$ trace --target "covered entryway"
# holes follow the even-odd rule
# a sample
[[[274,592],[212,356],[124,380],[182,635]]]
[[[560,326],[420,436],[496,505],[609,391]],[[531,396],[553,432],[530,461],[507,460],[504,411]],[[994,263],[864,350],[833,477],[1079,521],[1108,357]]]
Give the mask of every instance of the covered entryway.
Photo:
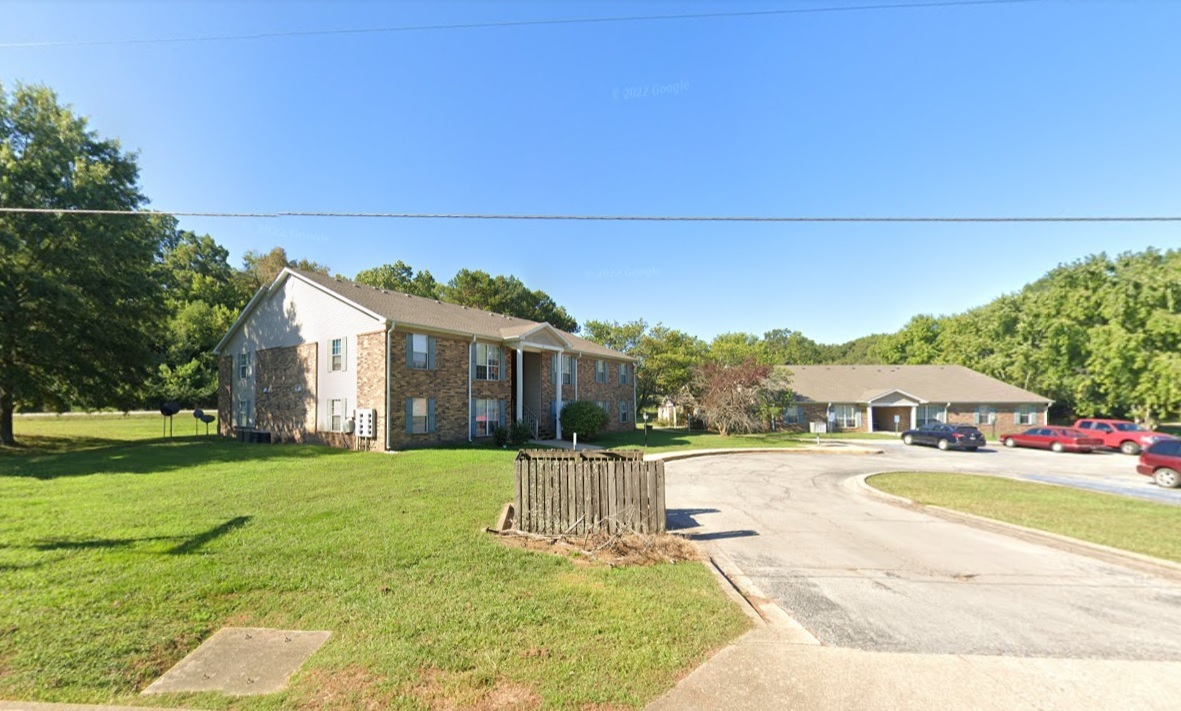
[[[892,389],[866,398],[870,432],[900,432],[915,427],[917,406],[927,401],[898,389]]]
[[[912,406],[873,407],[873,419],[871,432],[900,432],[910,428],[911,416],[913,410]]]

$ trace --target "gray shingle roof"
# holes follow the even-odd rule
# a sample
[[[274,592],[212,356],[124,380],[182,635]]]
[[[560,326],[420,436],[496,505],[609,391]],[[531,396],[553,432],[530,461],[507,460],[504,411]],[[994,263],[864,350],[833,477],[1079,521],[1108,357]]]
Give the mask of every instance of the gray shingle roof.
[[[784,367],[792,372],[791,386],[801,401],[844,403],[862,403],[893,390],[899,390],[926,401],[934,403],[1050,403],[1050,399],[1003,382],[962,366],[954,365],[834,365],[807,366],[789,365]]]
[[[539,326],[540,322],[490,312],[399,292],[385,290],[309,271],[290,269],[290,271],[392,321],[397,325],[468,334],[494,341],[511,340]],[[572,349],[586,354],[629,360],[633,358],[612,349],[555,328],[571,345]]]

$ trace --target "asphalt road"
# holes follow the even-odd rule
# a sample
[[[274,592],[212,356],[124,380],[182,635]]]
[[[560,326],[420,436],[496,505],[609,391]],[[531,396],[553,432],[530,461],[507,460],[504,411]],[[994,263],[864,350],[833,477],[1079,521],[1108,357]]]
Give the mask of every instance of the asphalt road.
[[[1111,487],[1163,495],[1181,503],[1181,492],[1157,490],[1150,480],[1134,473],[1135,458],[1112,454],[1076,455],[1005,449],[962,454],[885,443],[886,454],[865,456],[789,454],[749,454],[688,459],[667,464],[667,497],[671,526],[688,529],[699,540],[721,549],[747,576],[826,646],[881,652],[1130,660],[1181,660],[1181,584],[1096,559],[890,505],[863,492],[854,477],[874,470],[985,472],[1023,478],[1054,477],[1088,488]]]

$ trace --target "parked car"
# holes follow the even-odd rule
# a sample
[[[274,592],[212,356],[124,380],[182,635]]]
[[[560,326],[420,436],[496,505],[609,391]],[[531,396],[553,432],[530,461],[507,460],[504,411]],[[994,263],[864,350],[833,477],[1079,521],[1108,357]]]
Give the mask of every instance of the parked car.
[[[1025,447],[1048,449],[1057,453],[1066,451],[1088,453],[1104,447],[1104,441],[1100,438],[1082,431],[1063,427],[1035,427],[1020,433],[1005,435],[1001,440],[1006,447],[1012,448],[1020,446]]]
[[[917,428],[904,431],[901,436],[902,441],[908,445],[915,445],[919,444],[939,447],[940,450],[961,449],[968,451],[974,451],[985,444],[985,437],[976,427],[965,425],[958,425],[938,423],[928,423]]]
[[[1158,441],[1172,438],[1170,435],[1150,430],[1134,422],[1125,420],[1088,418],[1077,420],[1072,427],[1086,432],[1102,439],[1106,447],[1119,450],[1125,454],[1132,455],[1138,454],[1145,448]]]
[[[1167,488],[1178,488],[1181,484],[1181,439],[1175,438],[1156,442],[1148,447],[1140,456],[1136,472],[1153,478],[1159,486]]]

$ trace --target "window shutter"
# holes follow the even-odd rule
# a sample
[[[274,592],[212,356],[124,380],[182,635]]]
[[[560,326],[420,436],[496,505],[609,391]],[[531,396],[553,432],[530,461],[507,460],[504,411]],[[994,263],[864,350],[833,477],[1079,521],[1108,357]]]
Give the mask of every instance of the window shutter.
[[[571,373],[571,382],[573,386],[577,388],[578,374],[577,368],[580,361],[572,356],[570,357]]]
[[[413,434],[413,398],[406,398],[405,403],[405,430],[406,434]]]
[[[348,360],[347,351],[348,340],[347,337],[341,337],[341,371],[345,371],[348,370],[347,365]]]
[[[428,370],[436,370],[436,360],[437,338],[432,336],[433,337],[428,337]]]
[[[473,342],[470,347],[470,354],[469,358],[470,372],[469,374],[470,380],[476,380],[476,367],[477,347],[476,343]]]
[[[506,423],[506,400],[499,400],[498,402],[499,412],[498,426],[504,427]]]
[[[469,404],[470,416],[469,428],[470,436],[474,438],[477,432],[476,427],[476,399],[471,399]]]
[[[409,369],[414,367],[413,356],[413,334],[408,333],[406,337],[406,365]]]
[[[427,431],[433,434],[436,430],[436,398],[428,398],[427,403]]]
[[[506,380],[508,364],[506,358],[506,350],[502,347],[498,346],[499,360],[500,365],[499,372],[499,380],[502,381]]]
[[[1031,409],[1030,414],[1030,424],[1035,425],[1039,424],[1038,414],[1036,410]]]
[[[559,378],[560,360],[560,355],[554,352],[551,356],[551,384],[556,385],[560,382]]]
[[[862,425],[862,413],[859,407],[855,411],[855,426],[859,429]]]

